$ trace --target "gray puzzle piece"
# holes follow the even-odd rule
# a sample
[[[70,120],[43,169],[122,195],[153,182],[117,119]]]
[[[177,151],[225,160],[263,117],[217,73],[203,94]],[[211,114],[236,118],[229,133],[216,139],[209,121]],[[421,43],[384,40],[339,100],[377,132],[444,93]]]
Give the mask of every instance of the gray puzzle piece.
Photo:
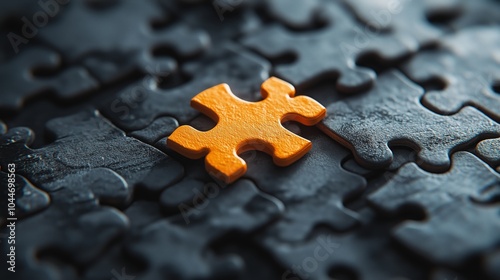
[[[326,225],[336,230],[343,231],[347,230],[358,224],[358,217],[356,213],[344,207],[343,201],[365,189],[366,182],[362,177],[348,172],[341,167],[341,162],[349,155],[348,151],[324,135],[316,129],[304,128],[306,132],[305,137],[313,142],[313,149],[301,159],[289,167],[277,167],[269,156],[254,152],[243,154],[242,158],[248,163],[248,170],[245,176],[251,179],[265,192],[278,198],[285,204],[286,210],[283,218],[268,229],[268,233],[275,236],[279,239],[294,242],[304,240],[316,225]],[[300,134],[304,136],[304,131]]]
[[[221,190],[219,194],[207,200],[204,208],[196,207],[192,208],[189,214],[190,218],[188,225],[181,217],[177,225],[170,221],[160,221],[145,228],[128,243],[127,250],[129,254],[148,263],[148,268],[146,272],[138,277],[145,280],[166,278],[179,279],[221,279],[226,276],[234,280],[237,272],[241,269],[243,264],[240,258],[233,256],[216,256],[206,250],[209,245],[217,239],[233,231],[249,234],[275,218],[283,211],[283,205],[276,199],[262,193],[250,181],[240,180],[229,188]]]
[[[82,174],[70,175],[68,180],[61,180],[52,184],[50,194],[52,202],[48,209],[34,216],[24,219],[16,224],[16,267],[21,279],[69,279],[61,275],[59,270],[54,270],[52,266],[46,264],[40,256],[58,255],[71,265],[83,266],[98,257],[110,242],[124,233],[128,226],[127,218],[114,208],[98,206],[98,200],[108,195],[99,191],[107,188],[111,183],[118,190],[124,190],[128,188],[126,182],[117,174],[108,170],[108,173],[98,171],[94,169],[86,177]],[[2,244],[2,251],[6,252],[8,246]],[[116,196],[121,196],[119,191]]]
[[[443,38],[441,42],[442,48],[437,50],[431,50],[419,53],[404,68],[410,78],[420,83],[426,83],[435,79],[441,80],[446,87],[442,90],[433,90],[424,94],[423,104],[443,114],[453,114],[465,106],[474,106],[498,121],[500,117],[500,95],[493,90],[494,84],[500,81],[500,57],[497,52],[500,48],[500,40],[497,27],[478,27],[461,31]]]
[[[423,171],[414,163],[408,164],[401,168],[394,178],[374,193],[370,195],[369,200],[378,208],[394,213],[401,207],[411,205],[423,208],[427,214],[427,219],[423,221],[408,221],[396,227],[394,234],[397,240],[413,251],[434,262],[447,265],[457,266],[464,263],[468,259],[485,253],[500,242],[500,237],[498,233],[500,229],[499,208],[480,201],[494,201],[500,190],[500,174],[495,172],[473,155],[467,152],[458,152],[453,155],[453,164],[449,172],[442,174],[434,174]]]
[[[58,54],[47,49],[39,48],[31,48],[23,51],[13,58],[0,66],[0,91],[2,95],[0,102],[0,109],[9,110],[16,110],[21,108],[26,99],[33,97],[39,94],[50,92],[62,99],[67,99],[79,96],[97,88],[97,82],[89,74],[86,69],[78,66],[69,67],[62,72],[48,77],[38,77],[32,73],[38,68],[51,69],[59,68],[60,62],[60,58]]]
[[[499,23],[500,17],[500,9],[497,1],[493,0],[478,0],[474,1],[462,0],[449,0],[449,1],[457,11],[456,12],[456,17],[450,23],[451,27],[456,30],[460,30],[468,27],[473,26],[495,25]]]
[[[356,22],[340,4],[328,3],[321,7],[322,16],[328,21],[326,27],[316,31],[308,32],[292,32],[279,25],[264,26],[261,30],[245,37],[241,42],[246,46],[258,52],[268,58],[273,59],[289,55],[294,56],[294,62],[287,64],[280,64],[275,67],[274,71],[277,76],[290,82],[299,88],[310,85],[318,80],[329,77],[338,77],[337,84],[338,89],[345,92],[352,92],[369,87],[375,79],[375,72],[369,69],[355,66],[355,62],[362,54],[374,54],[388,60],[395,60],[414,51],[417,46],[408,38],[398,37],[382,34],[369,34],[360,26]]]
[[[146,1],[121,0],[117,1],[108,1],[110,7],[94,8],[86,1],[80,1],[72,2],[61,15],[57,17],[57,22],[48,25],[40,30],[40,38],[57,49],[70,61],[75,61],[82,59],[91,72],[104,82],[108,82],[129,74],[136,69],[156,75],[166,75],[176,68],[176,61],[171,57],[153,58],[152,54],[154,49],[164,47],[171,49],[177,57],[188,57],[199,53],[209,45],[209,39],[205,33],[191,29],[181,24],[174,24],[162,30],[154,30],[151,23],[155,20],[162,20],[169,17],[155,1],[151,0]]]
[[[261,24],[261,20],[253,9],[247,8],[250,1],[232,0],[222,0],[206,1],[202,4],[184,3],[177,3],[187,1],[180,1],[162,0],[161,3],[166,6],[168,10],[176,14],[182,14],[181,22],[195,29],[200,29],[206,32],[211,37],[212,48],[225,44],[228,41],[241,36],[257,29]]]
[[[171,116],[175,118],[181,123],[185,123],[200,113],[190,107],[190,100],[201,91],[220,83],[227,83],[238,97],[250,101],[256,101],[261,83],[268,78],[269,65],[265,61],[234,46],[228,46],[214,52],[198,62],[187,64],[183,67],[184,71],[193,76],[192,80],[187,83],[172,89],[159,89],[154,83],[142,81],[134,84],[119,93],[117,97],[107,104],[101,107],[101,111],[122,129],[129,130],[141,129],[148,125],[157,118],[163,116]]]
[[[419,47],[425,45],[436,42],[443,33],[438,28],[430,24],[426,18],[428,14],[438,9],[449,9],[452,13],[456,9],[449,4],[450,0],[440,0],[414,1],[410,0],[396,1],[372,0],[344,0],[345,4],[351,7],[353,11],[363,23],[376,30],[385,31],[399,37],[409,37],[416,41]]]
[[[3,201],[0,201],[0,205],[2,212],[0,215],[0,225],[5,225],[6,219],[9,215],[7,211],[9,202],[7,199],[9,198],[10,191],[8,187],[8,180],[14,178],[14,186],[15,192],[13,192],[15,201],[15,212],[15,217],[19,219],[40,211],[48,206],[50,202],[50,199],[47,193],[35,187],[27,180],[23,177],[15,174],[15,170],[13,173],[5,173],[9,170],[3,170],[6,172],[0,172],[0,182],[5,183],[5,186],[1,188]],[[14,173],[14,177],[10,175]]]
[[[369,280],[392,279],[425,279],[427,274],[424,268],[416,266],[413,262],[400,254],[395,249],[388,234],[390,224],[373,218],[374,214],[364,208],[361,212],[363,223],[361,228],[347,234],[342,235],[326,232],[318,233],[306,242],[298,243],[283,242],[267,237],[257,237],[268,251],[272,253],[279,263],[283,266],[282,279],[313,279],[318,280],[341,279],[358,279]]]
[[[449,154],[453,151],[474,142],[480,137],[500,134],[500,125],[496,123],[472,107],[464,108],[456,114],[451,116],[444,116],[433,113],[421,105],[419,101],[423,93],[423,89],[415,85],[398,72],[393,71],[379,77],[377,84],[372,90],[330,105],[327,109],[329,115],[323,120],[321,127],[326,133],[352,150],[358,162],[370,167],[380,167],[387,166],[391,163],[393,156],[389,145],[405,146],[418,150],[417,160],[423,167],[439,171],[445,171],[450,165]]]
[[[309,0],[305,1],[299,0],[275,0],[269,1],[263,0],[266,9],[271,16],[279,21],[292,28],[297,29],[301,29],[314,27],[315,22],[318,18],[322,9],[320,0]]]
[[[163,137],[167,137],[179,126],[177,121],[170,117],[160,117],[155,120],[148,126],[140,130],[132,131],[129,135],[142,141],[149,144],[153,145]]]
[[[476,151],[480,156],[483,159],[490,164],[495,165],[493,166],[498,166],[497,170],[500,172],[500,138],[495,138],[497,139],[490,139],[481,141],[476,147]]]
[[[0,159],[2,170],[9,163],[16,163],[18,174],[24,176],[39,187],[45,190],[56,181],[60,180],[70,174],[100,168],[109,168],[122,176],[131,187],[137,187],[151,191],[159,191],[178,180],[183,175],[183,167],[179,164],[158,150],[137,140],[125,136],[123,132],[112,125],[96,111],[89,110],[70,116],[52,120],[47,123],[48,129],[55,134],[56,140],[52,143],[40,149],[31,149],[27,147],[32,141],[34,136],[28,128],[12,128],[5,134],[0,136],[0,152],[5,156]],[[111,186],[107,191],[112,195],[116,190]]]
[[[101,256],[98,261],[91,264],[85,271],[81,279],[90,280],[109,280],[114,277],[118,280],[133,280],[131,277],[135,279],[142,269],[142,264],[127,256],[124,252],[124,248],[127,244],[130,237],[142,231],[150,225],[165,219],[157,202],[149,201],[137,200],[130,205],[127,209],[122,212],[127,216],[129,223],[129,228],[125,234],[126,236],[116,243]]]

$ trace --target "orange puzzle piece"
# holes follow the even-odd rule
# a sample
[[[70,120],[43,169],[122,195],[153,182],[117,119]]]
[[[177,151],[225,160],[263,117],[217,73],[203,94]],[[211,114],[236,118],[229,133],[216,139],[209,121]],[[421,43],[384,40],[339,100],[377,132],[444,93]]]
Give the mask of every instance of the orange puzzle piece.
[[[312,146],[311,142],[291,132],[283,127],[280,123],[288,121],[296,121],[309,126],[316,124],[326,116],[326,109],[314,99],[304,96],[294,97],[296,91],[292,85],[275,77],[271,77],[262,84],[261,91],[264,100],[257,102],[248,102],[240,99],[233,94],[227,84],[219,84],[200,93],[191,100],[191,106],[216,121],[217,125],[209,131],[199,131],[187,125],[183,125],[175,130],[167,140],[168,147],[185,156],[192,159],[200,158],[206,155],[205,161],[207,170],[211,175],[228,183],[232,183],[246,172],[247,166],[244,160],[237,155],[250,150],[260,150],[272,155],[275,164],[282,166],[290,165],[308,152]]]

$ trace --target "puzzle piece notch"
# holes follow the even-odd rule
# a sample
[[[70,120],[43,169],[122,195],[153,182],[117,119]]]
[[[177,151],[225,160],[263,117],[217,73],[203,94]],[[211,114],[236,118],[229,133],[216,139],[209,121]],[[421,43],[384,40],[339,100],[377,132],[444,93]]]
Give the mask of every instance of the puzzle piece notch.
[[[107,83],[127,75],[137,69],[152,75],[166,75],[177,69],[177,61],[172,57],[154,58],[152,54],[155,48],[167,48],[175,52],[178,57],[189,57],[200,53],[208,47],[210,39],[203,31],[193,30],[182,24],[175,23],[162,30],[153,30],[152,21],[165,19],[169,17],[155,0],[140,1],[122,0],[120,1],[111,1],[109,8],[97,10],[84,1],[73,2],[57,19],[57,24],[50,24],[39,30],[39,35],[42,40],[56,49],[67,59],[71,62],[82,60],[92,73],[98,77],[103,83]]]
[[[129,135],[151,145],[153,145],[159,140],[163,137],[165,137],[169,135],[179,126],[177,121],[173,118],[169,117],[160,117],[152,122],[150,125],[140,130],[132,131]]]
[[[437,27],[430,24],[427,19],[429,12],[435,11],[438,6],[441,10],[445,9],[454,12],[456,8],[448,4],[449,0],[419,1],[399,1],[389,2],[382,0],[344,0],[345,4],[350,6],[359,19],[365,24],[379,31],[386,31],[397,36],[408,36],[417,42],[419,47],[427,45],[436,42],[442,33]]]
[[[430,50],[419,53],[404,66],[404,70],[412,80],[425,84],[435,79],[441,80],[445,85],[444,90],[433,90],[426,93],[421,101],[428,107],[440,113],[449,115],[455,113],[465,106],[474,106],[497,121],[500,121],[500,95],[493,90],[494,84],[500,80],[500,57],[497,51],[500,47],[497,27],[475,27],[462,30],[454,34],[444,37],[441,41],[441,48],[436,50]]]
[[[32,73],[38,68],[56,68],[60,66],[60,58],[58,54],[47,49],[41,48],[32,48],[23,51],[13,58],[0,66],[0,83],[2,87],[3,98],[0,102],[0,108],[11,111],[20,109],[26,100],[39,94],[48,92],[55,93],[57,97],[66,100],[72,98],[77,97],[96,89],[98,85],[97,81],[82,67],[76,66],[72,66],[66,69],[62,72],[50,77],[38,77]]]
[[[59,270],[54,269],[52,257],[46,259],[42,256],[53,256],[57,260],[64,257],[64,264],[76,267],[83,267],[97,258],[113,240],[122,235],[129,226],[127,217],[114,208],[99,205],[99,201],[123,200],[123,196],[128,194],[128,186],[124,179],[116,173],[108,169],[89,169],[76,174],[72,174],[46,185],[48,193],[51,199],[51,205],[42,212],[24,219],[16,224],[17,235],[16,240],[17,273],[20,273],[22,279],[67,279]],[[109,185],[113,185],[114,194],[109,194]],[[8,246],[2,244],[2,250],[8,250]]]
[[[309,239],[302,242],[284,242],[267,235],[257,235],[256,240],[264,246],[283,267],[281,279],[312,279],[319,280],[342,279],[362,279],[369,280],[392,279],[427,279],[427,270],[424,266],[416,265],[415,261],[400,253],[394,245],[390,237],[390,229],[391,223],[386,220],[378,219],[373,211],[365,208],[358,212],[362,221],[361,226],[349,232],[341,234],[326,230],[318,230]]]
[[[317,226],[324,226],[338,232],[348,232],[360,224],[359,214],[345,207],[344,201],[362,192],[366,186],[366,182],[361,176],[348,172],[342,168],[341,164],[351,152],[325,135],[315,127],[299,127],[295,125],[294,132],[298,131],[313,143],[311,151],[294,164],[285,168],[277,166],[273,163],[271,158],[261,153],[253,152],[247,152],[241,156],[250,165],[244,178],[249,178],[256,183],[262,191],[273,196],[282,201],[285,206],[285,211],[282,218],[266,228],[265,233],[281,241],[293,243],[305,241]]]
[[[275,65],[274,72],[276,76],[290,82],[299,89],[310,86],[315,82],[327,78],[336,78],[335,84],[338,90],[345,93],[352,93],[367,89],[372,86],[376,75],[373,70],[357,66],[356,61],[363,55],[373,55],[388,61],[396,61],[418,49],[418,45],[410,36],[393,36],[389,34],[377,34],[367,33],[341,4],[328,2],[321,6],[321,14],[327,22],[325,27],[309,33],[290,31],[281,26],[276,24],[265,26],[258,31],[242,38],[242,44],[271,60],[291,55],[296,59],[291,63]]]
[[[297,29],[301,29],[310,28],[314,27],[318,20],[321,9],[320,1],[316,0],[303,1],[297,0],[279,0],[267,1],[263,1],[271,16],[282,22],[286,25],[292,28]]]
[[[369,201],[378,208],[393,214],[404,205],[411,205],[421,207],[426,211],[428,219],[421,221],[408,221],[397,226],[394,232],[396,239],[411,250],[424,257],[438,263],[456,267],[463,264],[472,257],[485,253],[500,242],[499,234],[500,224],[498,217],[499,210],[498,206],[479,204],[474,200],[490,200],[495,191],[490,189],[500,185],[500,175],[492,170],[483,162],[473,155],[467,152],[458,152],[453,155],[453,164],[449,172],[441,174],[433,174],[422,170],[414,163],[407,164],[400,169],[395,177],[378,190],[369,196]]]
[[[479,0],[475,1],[459,0],[453,0],[449,3],[457,10],[456,18],[454,18],[447,24],[455,30],[461,30],[475,26],[491,26],[495,25],[499,23],[500,15],[500,10],[497,3],[491,0]]]
[[[303,96],[294,97],[295,93],[293,86],[277,78],[271,77],[262,84],[261,93],[264,100],[254,103],[241,100],[234,96],[227,84],[218,85],[202,92],[192,99],[191,105],[219,123],[212,130],[204,132],[199,131],[189,126],[181,126],[167,139],[167,146],[187,157],[195,159],[206,155],[206,166],[209,173],[228,183],[232,183],[244,174],[247,168],[246,163],[237,155],[250,150],[260,150],[271,154],[275,163],[280,166],[290,165],[309,151],[311,147],[310,141],[294,134],[283,127],[280,122],[289,121],[295,121],[308,125],[313,125],[320,121],[326,114],[325,108],[311,98]],[[251,123],[246,122],[248,115],[253,119]]]
[[[237,279],[236,274],[242,269],[243,263],[239,257],[232,255],[215,256],[210,250],[211,243],[234,231],[244,234],[250,234],[278,217],[283,210],[283,205],[276,199],[261,192],[250,180],[240,180],[231,188],[220,189],[218,194],[205,202],[203,207],[194,207],[183,214],[188,216],[189,220],[178,219],[162,220],[146,227],[127,243],[126,252],[132,257],[139,258],[149,264],[148,270],[140,278],[144,280],[169,278],[182,279],[225,279],[231,275],[230,279]],[[165,255],[165,251],[176,252],[178,253]]]
[[[177,181],[183,174],[183,167],[165,154],[154,148],[135,139],[125,136],[124,132],[116,128],[100,115],[97,111],[87,110],[70,116],[50,120],[47,124],[47,129],[55,135],[55,141],[39,149],[30,149],[28,146],[34,138],[33,132],[29,129],[24,127],[10,129],[6,134],[0,135],[0,151],[4,157],[0,158],[0,164],[3,170],[10,163],[16,164],[18,174],[25,176],[42,190],[52,189],[52,184],[70,175],[86,171],[107,168],[117,173],[124,178],[130,187],[125,192],[131,192],[135,187],[152,192],[158,192],[169,185]],[[98,191],[102,196],[112,198],[119,194],[121,203],[125,203],[129,195],[119,192],[111,185]]]
[[[155,119],[165,116],[172,116],[181,123],[186,123],[200,113],[189,106],[190,100],[198,93],[218,83],[229,83],[237,95],[246,100],[257,100],[256,94],[258,87],[269,75],[270,66],[267,62],[235,45],[225,43],[225,47],[217,48],[198,61],[184,64],[182,71],[193,78],[189,82],[172,89],[162,89],[150,81],[141,81],[133,84],[120,92],[116,98],[100,107],[101,111],[119,127],[127,131],[141,129],[151,124]]]
[[[489,137],[500,134],[500,125],[474,108],[466,107],[453,116],[443,116],[432,112],[421,105],[419,100],[424,93],[422,89],[411,82],[400,73],[396,71],[392,71],[379,77],[377,85],[368,92],[354,96],[332,104],[328,107],[328,111],[332,113],[323,120],[320,127],[323,131],[336,140],[353,151],[356,159],[360,164],[372,168],[378,168],[387,166],[392,162],[393,156],[389,145],[403,146],[418,150],[417,160],[424,168],[439,171],[444,171],[450,167],[449,154],[455,150],[473,143],[480,136]]]

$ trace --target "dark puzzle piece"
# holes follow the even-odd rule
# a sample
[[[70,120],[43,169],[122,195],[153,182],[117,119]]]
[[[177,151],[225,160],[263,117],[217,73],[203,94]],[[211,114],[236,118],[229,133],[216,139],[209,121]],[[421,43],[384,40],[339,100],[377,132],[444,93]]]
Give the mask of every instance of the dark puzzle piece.
[[[214,181],[214,178],[206,171],[204,159],[192,160],[180,156],[179,160],[185,167],[185,175],[182,180],[164,190],[160,196],[160,204],[165,212],[172,214],[177,214],[181,213],[182,209],[180,205],[193,207],[192,206],[203,204],[204,198],[209,194],[211,187],[224,188],[229,186],[220,180],[220,182]],[[190,125],[200,130],[205,131],[213,127],[215,124],[211,119],[203,115],[200,115],[191,121]],[[175,153],[166,146],[166,137],[158,141],[155,145],[155,147],[168,153]]]
[[[316,21],[320,18],[321,4],[320,0],[310,0],[306,1],[296,0],[274,0],[270,1],[264,0],[264,7],[271,16],[289,27],[296,29],[303,29],[315,27]]]
[[[443,171],[450,167],[449,153],[476,141],[478,137],[496,135],[500,134],[500,125],[490,119],[474,108],[466,107],[453,116],[443,116],[432,112],[421,105],[419,101],[424,92],[422,88],[415,85],[398,72],[393,71],[379,77],[376,86],[368,92],[351,97],[340,102],[334,103],[327,108],[329,114],[323,121],[320,127],[326,133],[353,151],[358,162],[370,167],[379,167],[388,166],[394,157],[389,145],[405,146],[418,150],[417,160],[423,167],[437,171]]]
[[[188,24],[195,24],[206,30],[210,33],[212,38],[217,38],[221,34],[233,34],[236,32],[240,35],[252,30],[260,25],[261,21],[256,15],[267,16],[284,24],[293,29],[303,30],[316,27],[319,12],[321,9],[321,0],[310,0],[306,1],[294,0],[254,0],[250,1],[234,0],[215,0],[211,1],[207,0],[182,0],[178,2],[191,5],[186,7],[192,11],[182,18],[184,22],[187,19]],[[162,0],[168,5],[172,6],[172,1]],[[215,32],[214,27],[218,27],[219,32]],[[222,36],[227,39],[232,36]],[[228,30],[232,30],[233,32],[227,33]],[[217,20],[219,24],[215,24]]]
[[[415,163],[410,163],[402,167],[394,178],[374,193],[370,195],[369,200],[378,208],[393,213],[405,206],[412,206],[422,208],[427,215],[427,219],[423,221],[407,221],[396,227],[393,233],[397,240],[414,252],[436,263],[457,267],[469,259],[485,253],[499,244],[500,240],[498,233],[500,229],[500,207],[489,204],[496,201],[500,192],[500,175],[491,169],[483,162],[473,155],[467,152],[458,152],[452,155],[453,163],[450,171],[442,174],[434,174],[423,171]]]
[[[145,1],[123,0],[115,1],[108,0],[101,4],[91,5],[93,1],[80,1],[72,2],[61,15],[57,17],[57,22],[48,25],[40,30],[40,38],[60,51],[62,55],[70,61],[76,61],[82,59],[89,70],[103,82],[108,82],[124,76],[137,69],[156,75],[167,75],[177,67],[176,62],[171,56],[153,58],[153,50],[164,48],[171,50],[176,57],[189,57],[197,54],[204,50],[209,44],[209,38],[205,33],[191,29],[181,24],[173,24],[163,29],[154,30],[152,26],[153,21],[167,21],[169,17],[155,1],[151,0]]]
[[[206,1],[203,3],[184,3],[184,5],[177,3],[182,1],[161,0],[161,3],[166,6],[169,11],[182,16],[180,20],[191,28],[204,30],[210,36],[211,40],[212,48],[223,45],[228,41],[236,38],[255,30],[261,25],[261,21],[254,9],[246,8],[247,1],[222,0]]]
[[[235,275],[241,270],[244,264],[241,259],[236,256],[217,256],[207,251],[210,244],[216,240],[234,231],[247,234],[256,230],[279,216],[283,210],[283,206],[279,200],[263,193],[257,189],[253,183],[247,180],[240,180],[226,189],[217,189],[217,193],[206,199],[203,205],[191,207],[176,224],[172,221],[160,221],[145,228],[127,244],[127,250],[130,255],[148,263],[148,268],[139,278],[146,280],[151,279],[236,279]]]
[[[349,151],[333,141],[316,129],[304,128],[301,135],[312,141],[313,147],[309,153],[292,165],[287,167],[277,167],[269,156],[255,152],[247,152],[241,156],[248,163],[248,170],[245,176],[253,180],[261,190],[277,198],[285,204],[286,210],[282,219],[269,227],[268,232],[272,235],[281,240],[293,242],[304,240],[316,225],[325,225],[335,230],[342,231],[348,230],[358,224],[358,214],[344,207],[343,202],[350,197],[362,191],[367,183],[361,176],[348,172],[341,167],[341,162],[349,155]],[[287,126],[294,132],[299,133],[300,129],[297,125]]]
[[[449,35],[441,40],[442,49],[425,51],[415,56],[404,68],[406,73],[415,81],[425,84],[437,79],[445,85],[443,90],[431,90],[425,94],[422,101],[424,105],[443,114],[451,114],[455,113],[465,106],[473,106],[477,108],[498,121],[500,120],[500,95],[493,90],[494,85],[500,81],[500,57],[498,51],[500,47],[500,40],[497,27],[479,27],[459,31],[455,34]]]
[[[397,252],[391,242],[390,235],[390,224],[384,221],[376,220],[373,213],[364,208],[360,213],[363,221],[361,227],[355,231],[343,235],[327,232],[322,232],[314,235],[308,241],[300,243],[281,242],[269,237],[259,237],[265,248],[274,255],[278,262],[283,266],[282,279],[311,279],[318,280],[341,279],[358,279],[369,280],[392,279],[426,279],[426,270]]]
[[[130,258],[123,252],[129,237],[142,231],[147,226],[165,219],[160,210],[159,204],[155,201],[149,201],[137,200],[130,205],[127,209],[123,211],[129,221],[129,227],[124,237],[120,241],[116,243],[100,257],[98,262],[94,262],[86,269],[82,278],[88,280],[108,280],[113,277],[117,280],[134,280],[129,277],[136,277],[143,268],[141,263],[136,262],[134,259]]]
[[[2,94],[2,98],[0,102],[0,109],[7,110],[16,110],[21,108],[26,99],[41,94],[54,94],[59,98],[64,99],[68,99],[79,96],[97,88],[98,84],[83,67],[75,66],[70,67],[59,73],[46,77],[37,77],[34,71],[38,69],[57,69],[60,65],[60,58],[58,54],[50,50],[41,48],[31,48],[23,51],[13,58],[0,66],[0,81]]]
[[[476,147],[476,151],[480,156],[483,159],[487,162],[495,166],[498,166],[497,170],[500,172],[500,138],[495,138],[497,139],[489,139],[481,141]]]
[[[448,9],[455,11],[454,7],[448,4],[450,0],[418,1],[407,0],[401,1],[367,0],[343,0],[350,7],[360,20],[370,28],[376,30],[371,32],[380,32],[385,31],[397,37],[408,37],[416,41],[419,47],[435,42],[438,40],[442,33],[439,29],[431,24],[427,19],[427,15],[438,9]]]
[[[12,128],[5,134],[0,136],[0,151],[4,156],[0,159],[0,163],[4,171],[8,163],[16,164],[18,174],[24,176],[43,190],[50,189],[50,185],[59,180],[63,180],[67,175],[100,168],[108,168],[121,175],[131,187],[137,187],[150,191],[159,191],[178,180],[183,174],[183,167],[179,164],[158,150],[135,139],[126,136],[123,132],[112,125],[96,111],[88,110],[77,114],[62,118],[50,120],[47,124],[47,128],[55,134],[56,141],[40,149],[30,149],[28,146],[35,137],[28,128]],[[111,185],[99,192],[108,192],[112,197],[116,190]]]
[[[3,198],[0,204],[2,211],[0,215],[0,225],[5,225],[8,217],[10,216],[14,216],[19,219],[37,212],[47,207],[50,202],[49,196],[43,191],[38,189],[23,177],[15,174],[15,172],[9,173],[7,169],[0,173],[0,180],[6,184],[1,190],[2,194],[1,197]],[[7,185],[8,180],[14,178],[14,192],[10,192],[11,187]],[[13,215],[9,215],[8,208],[14,208]],[[13,202],[15,206],[11,207],[10,203],[12,203],[8,198],[14,198]],[[12,197],[8,194],[14,194]],[[14,176],[10,175],[14,173]]]
[[[269,63],[233,45],[214,52],[199,61],[184,65],[183,70],[193,77],[189,82],[171,89],[164,89],[158,88],[153,81],[141,81],[132,85],[124,90],[112,101],[101,107],[101,111],[119,127],[127,131],[141,129],[147,126],[157,118],[163,116],[170,116],[175,118],[181,123],[185,123],[200,113],[190,106],[190,101],[195,95],[208,88],[221,83],[227,83],[238,97],[250,101],[255,101],[263,81],[269,77]]]
[[[406,37],[396,37],[383,34],[367,34],[340,4],[328,3],[321,8],[321,14],[327,22],[326,26],[318,30],[307,32],[292,32],[279,25],[264,26],[261,30],[245,37],[241,42],[246,46],[258,52],[271,60],[289,56],[293,56],[293,62],[286,64],[279,64],[275,67],[274,71],[277,76],[290,82],[300,89],[326,77],[338,77],[337,88],[344,92],[352,92],[369,87],[375,79],[375,72],[369,69],[356,66],[355,61],[363,54],[374,54],[386,60],[395,60],[416,50],[416,45]]]
[[[33,29],[26,28],[23,30],[21,26],[26,24],[26,22],[33,22],[33,17],[36,15],[42,19],[36,22],[43,23],[44,21],[43,17],[46,16],[45,10],[47,2],[51,2],[50,0],[45,2],[41,1],[23,0],[17,1],[6,1],[1,4],[0,13],[0,62],[4,62],[19,53],[37,34]],[[49,11],[52,13],[52,9]]]
[[[98,201],[104,196],[97,191],[107,188],[109,184],[113,184],[114,188],[121,190],[127,189],[127,184],[120,176],[113,172],[114,177],[100,178],[94,169],[87,177],[92,179],[71,178],[54,183],[50,194],[52,202],[48,209],[34,216],[24,219],[16,224],[16,276],[20,279],[75,279],[77,276],[61,275],[61,270],[56,270],[52,264],[54,259],[75,267],[82,267],[96,259],[113,240],[122,235],[128,227],[127,217],[114,208],[98,206]],[[2,250],[6,255],[9,246],[2,244]]]
[[[148,126],[140,130],[133,131],[128,135],[147,143],[153,145],[162,138],[170,135],[178,126],[178,122],[174,119],[170,117],[160,117],[155,120]]]

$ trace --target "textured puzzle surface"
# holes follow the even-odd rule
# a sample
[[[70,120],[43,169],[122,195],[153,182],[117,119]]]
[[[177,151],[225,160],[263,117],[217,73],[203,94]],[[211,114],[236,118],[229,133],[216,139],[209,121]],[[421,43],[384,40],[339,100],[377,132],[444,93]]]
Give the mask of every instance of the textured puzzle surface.
[[[0,119],[0,280],[333,280],[428,280],[500,279],[500,2],[491,0],[349,0],[81,0],[19,1],[0,3]]]
[[[191,100],[191,105],[217,122],[216,127],[209,131],[201,132],[189,126],[182,126],[177,129],[168,137],[167,144],[170,148],[187,157],[197,159],[204,155],[208,173],[227,183],[232,183],[244,174],[247,168],[246,164],[238,155],[246,151],[255,150],[266,152],[272,155],[274,163],[280,166],[289,166],[310,150],[312,146],[311,142],[299,136],[294,134],[282,127],[281,122],[292,121],[298,122],[309,126],[317,124],[326,115],[326,109],[320,104],[311,98],[304,96],[295,97],[295,89],[288,83],[275,77],[271,77],[262,83],[261,90],[263,101],[252,103],[236,98],[227,84],[219,84],[200,93]],[[247,117],[253,118],[253,122],[246,122]]]

